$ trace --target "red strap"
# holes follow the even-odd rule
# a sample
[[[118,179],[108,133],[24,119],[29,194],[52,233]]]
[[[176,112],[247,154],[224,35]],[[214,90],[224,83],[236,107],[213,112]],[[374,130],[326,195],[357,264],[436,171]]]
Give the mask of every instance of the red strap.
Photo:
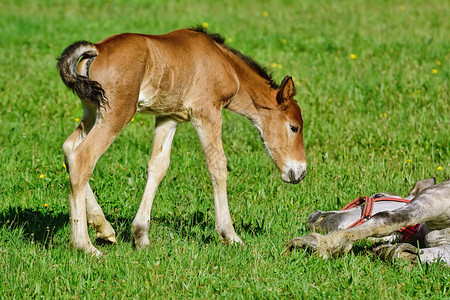
[[[399,202],[408,203],[411,201],[410,200],[399,198],[390,197],[374,198],[375,199],[366,196],[362,196],[357,198],[348,204],[342,209],[340,210],[347,210],[356,207],[360,206],[362,204],[367,202],[366,198],[367,199],[371,199],[372,202],[385,201],[392,201]]]
[[[403,228],[398,231],[402,233],[403,233],[402,240],[403,241],[410,241],[414,236],[418,230],[420,224],[415,224],[417,225],[403,227]]]
[[[364,197],[360,197],[356,199],[342,209],[343,210],[348,210],[348,209],[356,207],[364,203],[365,203],[362,214],[360,219],[359,219],[348,227],[348,228],[352,228],[359,225],[363,224],[366,220],[372,217],[373,206],[375,201],[373,198],[366,196]]]
[[[358,197],[358,198],[354,200],[348,204],[342,209],[340,210],[348,210],[355,207],[359,206],[365,202],[365,197]]]
[[[382,198],[376,198],[374,199],[370,197],[366,196],[361,196],[351,202],[344,207],[341,211],[346,210],[357,207],[364,204],[363,210],[361,218],[356,221],[347,228],[352,228],[358,226],[362,224],[372,217],[373,207],[374,203],[378,201],[392,201],[405,203],[409,203],[410,200],[399,198],[386,197]],[[421,224],[417,224],[413,226],[406,226],[399,230],[403,235],[402,240],[407,241],[411,240],[416,233],[420,225]]]
[[[366,203],[363,210],[363,217],[366,218],[371,218],[372,216],[374,202],[375,202],[373,198],[369,197],[365,197],[365,203]]]

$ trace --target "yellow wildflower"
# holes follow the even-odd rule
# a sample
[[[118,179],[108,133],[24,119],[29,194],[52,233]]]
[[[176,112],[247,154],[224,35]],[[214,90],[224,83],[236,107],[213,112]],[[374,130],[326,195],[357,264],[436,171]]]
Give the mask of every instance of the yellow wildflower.
[[[328,102],[331,103],[332,101],[331,97],[330,99],[329,97]]]
[[[436,62],[437,67],[438,65],[439,67],[442,63],[438,60]]]
[[[38,177],[42,179],[46,177],[44,176],[46,175],[42,174]]]
[[[281,41],[282,44],[287,44],[287,40],[284,38],[282,38]]]
[[[443,169],[441,166],[438,166],[437,169],[439,171]]]
[[[204,28],[208,28],[209,24],[207,22],[203,22],[205,23],[202,23],[202,25]]]
[[[437,74],[438,72],[438,70],[436,69],[432,69],[432,74]]]
[[[271,66],[273,68],[277,68],[278,66],[278,64],[276,63],[272,63]]]
[[[352,53],[351,55],[350,53],[350,59],[354,60],[358,57],[356,55]]]
[[[64,162],[63,165],[64,169],[67,169],[66,164]]]
[[[407,163],[412,163],[412,160],[408,159],[404,162]]]
[[[79,118],[75,118],[74,121],[76,122],[80,122],[80,119]]]
[[[47,208],[49,206],[46,202],[43,206],[45,207],[43,208]]]
[[[264,11],[262,15],[264,17],[268,17],[269,15],[270,14],[266,11]]]

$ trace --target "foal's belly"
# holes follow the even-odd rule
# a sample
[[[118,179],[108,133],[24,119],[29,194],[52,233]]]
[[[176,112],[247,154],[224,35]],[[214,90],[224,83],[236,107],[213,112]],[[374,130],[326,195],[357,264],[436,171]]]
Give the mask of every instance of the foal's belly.
[[[153,114],[159,116],[169,116],[181,122],[189,121],[189,114],[187,109],[184,105],[181,99],[174,95],[162,93],[161,91],[141,90],[139,96],[137,111],[142,113]]]

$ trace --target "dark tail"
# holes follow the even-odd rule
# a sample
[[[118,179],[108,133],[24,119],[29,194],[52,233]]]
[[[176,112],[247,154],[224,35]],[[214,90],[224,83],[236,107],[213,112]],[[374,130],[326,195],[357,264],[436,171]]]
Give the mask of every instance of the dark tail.
[[[79,41],[66,48],[58,59],[57,67],[63,82],[77,94],[82,101],[89,101],[95,104],[99,108],[105,106],[107,99],[104,91],[100,83],[93,81],[87,76],[78,73],[77,69],[77,65],[81,57],[93,60],[98,54],[97,50],[94,44],[84,41]]]

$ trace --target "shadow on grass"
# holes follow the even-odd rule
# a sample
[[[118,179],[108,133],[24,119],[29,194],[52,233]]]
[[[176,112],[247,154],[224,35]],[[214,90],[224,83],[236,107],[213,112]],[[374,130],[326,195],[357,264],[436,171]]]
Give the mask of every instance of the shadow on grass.
[[[216,240],[213,223],[209,219],[207,214],[198,210],[191,213],[186,214],[182,215],[168,214],[161,216],[156,216],[152,218],[153,222],[155,226],[167,228],[170,231],[174,232],[182,237],[193,237],[200,240],[204,243],[210,243]]]
[[[245,232],[254,236],[263,233],[264,229],[265,218],[264,220],[263,218],[260,223],[259,221],[251,222],[252,221],[245,222],[243,218],[241,221],[240,227],[239,229]]]
[[[24,238],[37,242],[43,245],[48,246],[51,242],[55,233],[59,231],[69,223],[69,213],[57,213],[53,211],[47,210],[16,207],[9,207],[8,209],[0,213],[0,227],[13,231],[18,229],[23,231]]]
[[[182,214],[169,214],[152,216],[151,219],[150,231],[165,232],[163,233],[171,236],[176,235],[182,238],[191,238],[199,241],[205,244],[209,244],[219,240],[219,238],[215,231],[214,218],[215,217],[197,209],[196,211]],[[128,242],[132,242],[133,238],[131,230],[131,225],[132,219],[114,219],[114,215],[111,219],[107,217],[108,220],[112,220],[112,224],[114,228],[117,228],[117,232],[120,239]],[[260,235],[264,230],[264,219],[260,222],[245,221],[242,219],[240,223],[235,224],[236,233],[244,232],[250,235]]]
[[[38,243],[47,247],[53,240],[55,236],[69,226],[69,212],[58,212],[47,209],[38,208],[34,209],[30,208],[10,207],[0,213],[0,228],[7,228],[7,230],[22,230],[24,238]],[[180,215],[170,214],[152,217],[152,226],[158,227],[158,232],[162,228],[170,234],[170,232],[174,233],[182,237],[189,237],[197,239],[206,244],[212,243],[218,239],[214,229],[214,222],[208,214],[198,210],[191,213]],[[133,242],[133,237],[131,230],[131,223],[133,218],[119,216],[114,214],[104,215],[111,223],[116,232],[118,239],[124,242]],[[241,220],[240,224],[236,224],[236,228],[237,232],[242,231],[252,235],[258,235],[264,231],[264,221],[255,223]]]

